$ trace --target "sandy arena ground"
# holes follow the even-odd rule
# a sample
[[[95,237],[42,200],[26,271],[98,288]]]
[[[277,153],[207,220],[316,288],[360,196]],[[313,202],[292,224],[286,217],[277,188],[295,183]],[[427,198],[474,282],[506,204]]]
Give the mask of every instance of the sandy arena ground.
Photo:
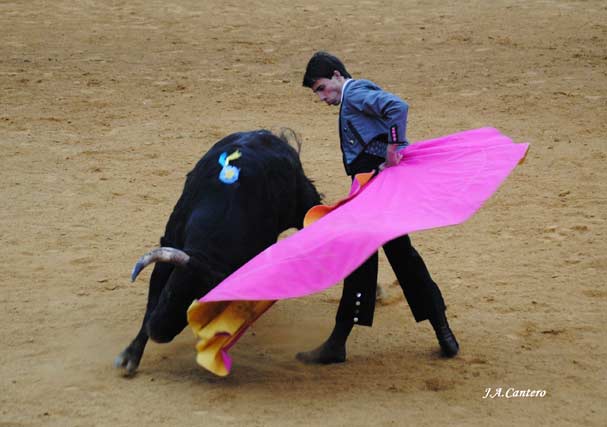
[[[442,1],[193,1],[14,1],[0,0],[0,259],[0,340],[0,426],[151,425],[277,426],[526,425],[604,426],[607,422],[606,244],[607,180],[607,4],[603,1],[463,1],[447,5]],[[460,226],[414,234],[413,238],[445,296],[462,351],[456,359],[442,360],[429,323],[415,323],[384,258],[379,279],[389,294],[377,311],[374,328],[357,328],[349,343],[348,364],[327,367],[301,366],[293,354],[321,343],[331,328],[340,289],[302,299],[282,302],[265,315],[232,351],[236,367],[228,378],[218,378],[195,365],[194,337],[188,329],[169,345],[149,344],[136,378],[124,379],[111,363],[137,332],[144,310],[149,270],[133,285],[127,275],[139,255],[155,246],[182,187],[185,174],[214,142],[233,131],[290,126],[303,136],[303,165],[330,203],[345,195],[349,184],[342,171],[336,131],[337,110],[320,103],[300,84],[305,64],[317,48],[340,55],[354,76],[371,79],[410,102],[409,135],[412,142],[490,124],[516,140],[532,142],[527,160],[473,219]],[[544,398],[482,399],[487,387],[547,390]]]

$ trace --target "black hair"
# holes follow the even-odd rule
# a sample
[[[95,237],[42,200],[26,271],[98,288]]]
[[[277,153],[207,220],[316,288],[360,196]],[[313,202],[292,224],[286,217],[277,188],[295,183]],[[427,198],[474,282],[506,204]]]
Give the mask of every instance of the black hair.
[[[340,59],[326,52],[318,51],[312,56],[307,65],[303,80],[303,86],[311,88],[312,86],[318,79],[323,78],[331,79],[335,70],[339,71],[342,76],[346,78],[352,78],[341,61]]]

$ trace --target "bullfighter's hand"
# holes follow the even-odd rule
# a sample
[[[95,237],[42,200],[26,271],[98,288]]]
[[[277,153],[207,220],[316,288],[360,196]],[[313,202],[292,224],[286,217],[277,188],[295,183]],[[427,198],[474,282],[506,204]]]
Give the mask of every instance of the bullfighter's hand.
[[[395,166],[399,164],[403,156],[398,150],[398,146],[395,144],[389,144],[387,148],[386,158],[385,162],[380,165],[379,168],[380,171],[384,170],[385,168]]]

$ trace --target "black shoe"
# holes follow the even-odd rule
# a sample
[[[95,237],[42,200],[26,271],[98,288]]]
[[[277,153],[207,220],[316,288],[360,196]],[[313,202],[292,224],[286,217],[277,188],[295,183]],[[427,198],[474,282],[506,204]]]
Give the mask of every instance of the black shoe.
[[[305,364],[326,364],[341,363],[345,362],[346,356],[345,345],[336,345],[329,341],[327,341],[316,349],[306,352],[301,352],[296,354],[296,359]]]
[[[456,356],[459,350],[459,345],[455,337],[448,324],[439,327],[435,329],[435,332],[442,351],[442,355],[449,358]]]

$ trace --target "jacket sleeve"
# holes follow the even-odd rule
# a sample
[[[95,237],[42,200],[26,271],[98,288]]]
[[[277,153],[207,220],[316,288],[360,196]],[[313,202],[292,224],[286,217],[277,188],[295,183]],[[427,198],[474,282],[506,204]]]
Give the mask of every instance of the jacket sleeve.
[[[360,108],[363,113],[380,118],[392,132],[388,139],[392,142],[398,142],[402,143],[406,141],[406,133],[408,109],[408,104],[394,94],[380,90],[371,90],[366,93],[360,104]]]

